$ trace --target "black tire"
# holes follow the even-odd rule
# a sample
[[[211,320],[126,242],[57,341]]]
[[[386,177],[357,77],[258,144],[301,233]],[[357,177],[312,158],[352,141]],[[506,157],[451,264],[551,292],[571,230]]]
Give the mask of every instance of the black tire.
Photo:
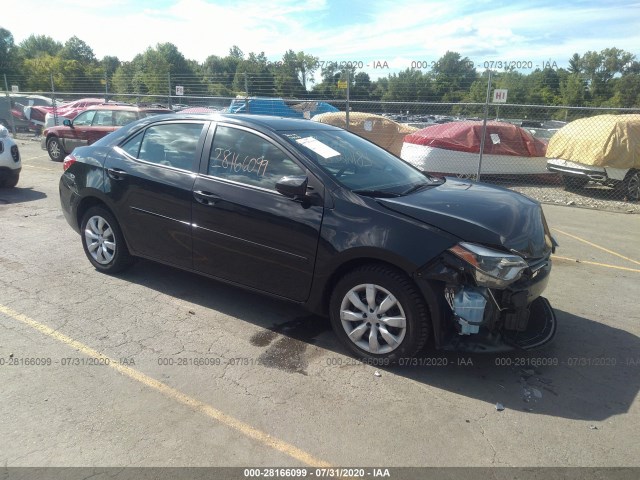
[[[83,248],[87,257],[96,269],[104,273],[113,274],[122,271],[131,265],[133,259],[129,252],[120,227],[114,216],[105,208],[101,206],[93,206],[84,215],[81,222],[81,233]],[[94,234],[92,239],[89,235]]]
[[[636,201],[640,200],[640,170],[631,169],[626,175],[622,183],[622,192],[624,197],[629,201]]]
[[[578,176],[562,175],[563,185],[564,183],[565,190],[570,191],[574,191],[579,190],[585,187],[589,181],[589,179],[585,177]]]
[[[330,304],[330,319],[334,330],[339,339],[355,356],[380,362],[395,362],[401,358],[414,356],[426,343],[431,327],[428,307],[422,295],[408,276],[401,271],[389,266],[372,264],[360,267],[346,274],[339,280],[332,293]],[[366,314],[349,299],[349,294],[355,294],[362,302],[362,307],[370,309]],[[394,306],[382,312],[382,316],[376,313],[389,297],[389,293],[394,298],[387,303]],[[368,292],[366,285],[372,285],[372,298],[375,309],[367,298]],[[398,325],[404,317],[404,334]],[[350,339],[349,332],[355,340]]]
[[[59,139],[56,137],[50,137],[46,143],[48,153],[50,157],[53,161],[59,162],[63,160],[66,154],[61,144]]]
[[[13,188],[18,184],[19,178],[19,174],[12,174],[10,175],[3,179],[5,180],[0,181],[0,187],[7,188]]]

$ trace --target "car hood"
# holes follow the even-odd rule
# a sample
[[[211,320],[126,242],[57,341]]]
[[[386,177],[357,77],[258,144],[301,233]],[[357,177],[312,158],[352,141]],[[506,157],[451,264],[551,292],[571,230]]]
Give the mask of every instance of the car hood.
[[[449,232],[464,241],[483,244],[488,246],[503,247],[528,259],[534,259],[544,257],[550,253],[552,246],[551,240],[541,207],[539,203],[520,194],[509,190],[468,181],[464,181],[448,178],[444,183],[403,197],[376,199],[380,204],[387,208]]]

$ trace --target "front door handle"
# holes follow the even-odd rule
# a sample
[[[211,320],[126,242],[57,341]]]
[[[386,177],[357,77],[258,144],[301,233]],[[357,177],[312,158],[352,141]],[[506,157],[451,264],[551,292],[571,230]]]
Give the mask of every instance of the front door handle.
[[[204,205],[211,206],[216,205],[214,204],[222,199],[218,196],[209,192],[203,191],[194,191],[193,194],[196,201]]]
[[[115,168],[107,168],[107,173],[109,177],[115,180],[122,180],[128,175],[127,172],[121,169]]]

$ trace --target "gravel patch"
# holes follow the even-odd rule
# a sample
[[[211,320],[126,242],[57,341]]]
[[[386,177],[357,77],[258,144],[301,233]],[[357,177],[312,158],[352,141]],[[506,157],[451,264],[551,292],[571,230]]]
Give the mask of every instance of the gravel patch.
[[[591,182],[583,188],[574,192],[565,190],[560,179],[541,179],[508,181],[497,179],[482,179],[486,182],[506,187],[523,194],[542,203],[568,206],[632,214],[640,214],[640,203],[626,200],[618,190]]]

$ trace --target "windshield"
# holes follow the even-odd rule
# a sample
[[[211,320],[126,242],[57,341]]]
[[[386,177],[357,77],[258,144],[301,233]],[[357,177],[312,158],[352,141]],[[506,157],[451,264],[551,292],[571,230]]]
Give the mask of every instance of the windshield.
[[[406,194],[436,183],[434,180],[367,140],[346,131],[324,130],[308,130],[310,131],[281,132],[284,137],[342,185],[356,193],[373,196],[387,196],[392,197]]]

